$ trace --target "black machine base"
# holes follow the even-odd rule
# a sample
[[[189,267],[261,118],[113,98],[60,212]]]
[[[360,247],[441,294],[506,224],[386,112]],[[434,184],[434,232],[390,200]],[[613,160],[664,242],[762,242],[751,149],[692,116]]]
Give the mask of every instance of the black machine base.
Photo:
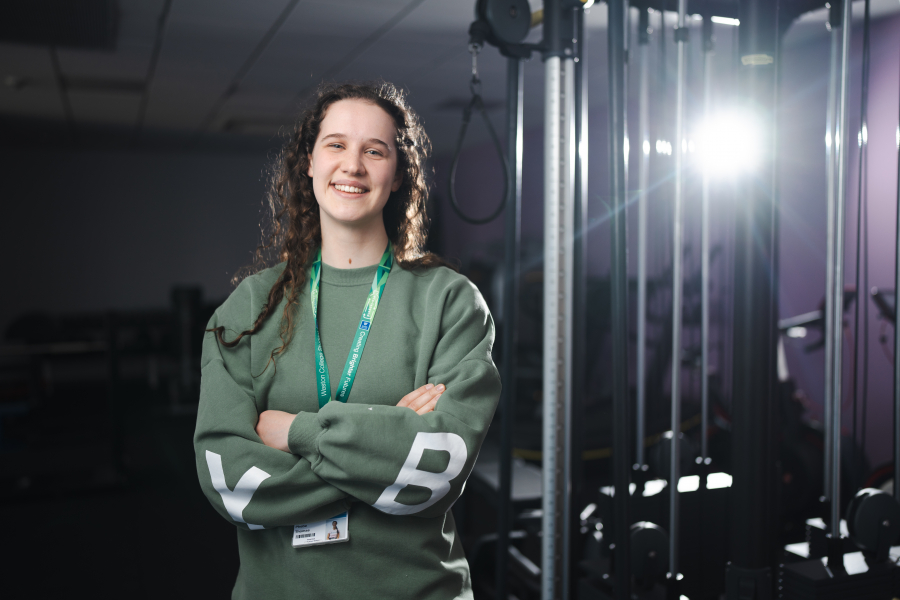
[[[845,564],[847,568],[842,572],[830,569],[821,559],[813,559],[782,565],[780,573],[780,597],[786,600],[859,600],[891,599],[900,596],[900,569],[890,561],[869,566],[864,564],[861,553],[857,553],[861,562],[858,568],[852,568],[847,561],[853,555],[845,555]]]

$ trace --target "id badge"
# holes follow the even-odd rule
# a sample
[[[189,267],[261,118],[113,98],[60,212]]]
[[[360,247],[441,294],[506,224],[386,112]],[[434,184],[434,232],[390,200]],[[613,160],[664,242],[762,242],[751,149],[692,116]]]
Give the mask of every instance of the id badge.
[[[331,518],[321,521],[305,524],[295,525],[291,545],[295,548],[318,545],[345,542],[349,540],[348,513],[345,512]]]

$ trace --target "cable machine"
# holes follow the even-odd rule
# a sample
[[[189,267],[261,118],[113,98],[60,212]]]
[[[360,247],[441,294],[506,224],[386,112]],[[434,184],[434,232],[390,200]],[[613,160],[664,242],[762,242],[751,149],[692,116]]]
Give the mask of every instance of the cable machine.
[[[775,476],[772,422],[776,392],[778,205],[775,172],[779,42],[792,20],[821,4],[811,0],[778,9],[773,0],[664,0],[661,8],[649,0],[632,1],[638,15],[639,150],[637,204],[637,329],[636,414],[631,415],[628,374],[627,183],[626,79],[629,2],[607,0],[609,164],[608,168],[611,235],[612,482],[604,525],[612,535],[610,565],[595,598],[655,597],[661,588],[669,599],[682,595],[682,417],[681,402],[684,209],[687,169],[686,101],[690,12],[702,16],[703,113],[712,115],[713,17],[739,18],[739,83],[744,104],[756,113],[769,157],[742,186],[736,216],[734,303],[732,514],[731,551],[723,590],[729,598],[773,598],[777,550],[773,533]],[[532,16],[527,0],[478,0],[470,32],[473,57],[473,100],[465,114],[457,155],[473,108],[482,110],[474,62],[483,43],[490,43],[507,57],[507,151],[504,158],[505,190],[501,203],[489,218],[470,222],[490,221],[506,207],[504,279],[503,383],[495,595],[507,599],[512,515],[510,509],[513,400],[515,389],[522,167],[523,62],[538,52],[544,62],[544,155],[543,428],[540,566],[533,565],[543,600],[585,597],[575,563],[580,551],[575,533],[595,507],[583,510],[580,486],[585,338],[587,199],[587,103],[583,12],[591,0],[544,0],[543,9]],[[886,560],[887,547],[900,535],[900,503],[871,489],[859,492],[847,513],[853,544],[840,536],[840,421],[843,235],[846,201],[848,76],[850,3],[831,3],[829,17],[832,45],[827,123],[828,231],[825,320],[826,386],[825,496],[828,513],[823,555],[830,579],[823,584],[815,569],[824,565],[819,556],[781,566],[782,597],[823,597],[822,588],[848,581],[842,562],[848,548],[861,548],[871,568],[859,581],[896,570]],[[678,52],[674,101],[672,259],[671,385],[667,493],[649,501],[648,461],[645,453],[647,397],[648,200],[651,183],[649,10],[678,12],[673,38]],[[710,184],[708,172],[701,177],[700,251],[700,449],[696,460],[704,494],[710,473],[709,428],[710,246]],[[895,388],[895,491],[900,485],[900,385]],[[538,44],[522,43],[530,28],[542,23],[544,39]],[[631,522],[655,503],[653,511],[668,529],[650,521]],[[896,254],[900,265],[900,216]],[[895,361],[900,361],[900,339],[897,335]],[[661,48],[665,17],[661,12]]]

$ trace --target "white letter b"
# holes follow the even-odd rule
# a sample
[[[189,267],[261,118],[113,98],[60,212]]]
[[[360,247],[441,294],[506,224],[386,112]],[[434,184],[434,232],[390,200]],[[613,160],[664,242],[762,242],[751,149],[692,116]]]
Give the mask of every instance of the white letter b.
[[[467,456],[467,449],[462,437],[453,433],[433,433],[419,432],[395,482],[385,489],[373,506],[386,513],[397,515],[407,515],[419,512],[433,505],[446,495],[451,489],[450,483],[463,469]],[[447,467],[441,474],[417,469],[425,449],[449,452],[450,457]],[[431,492],[430,498],[425,502],[415,505],[405,505],[395,501],[401,490],[409,485],[413,485],[428,488]]]

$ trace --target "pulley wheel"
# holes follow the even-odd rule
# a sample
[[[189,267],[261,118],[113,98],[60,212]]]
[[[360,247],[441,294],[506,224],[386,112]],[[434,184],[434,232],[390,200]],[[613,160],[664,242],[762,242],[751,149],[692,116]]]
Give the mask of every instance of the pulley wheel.
[[[521,42],[527,35],[531,26],[531,13],[529,4],[527,0],[480,0],[478,7],[481,16],[490,26],[493,36],[503,43],[513,44]]]
[[[639,522],[632,525],[630,529],[630,547],[632,573],[638,579],[648,581],[662,576],[668,571],[669,551],[668,536],[662,528],[652,522]]]
[[[850,538],[861,550],[874,552],[878,549],[879,543],[891,545],[895,542],[900,534],[900,504],[890,495],[880,490],[868,488],[858,492],[850,504],[847,511],[847,521]]]

